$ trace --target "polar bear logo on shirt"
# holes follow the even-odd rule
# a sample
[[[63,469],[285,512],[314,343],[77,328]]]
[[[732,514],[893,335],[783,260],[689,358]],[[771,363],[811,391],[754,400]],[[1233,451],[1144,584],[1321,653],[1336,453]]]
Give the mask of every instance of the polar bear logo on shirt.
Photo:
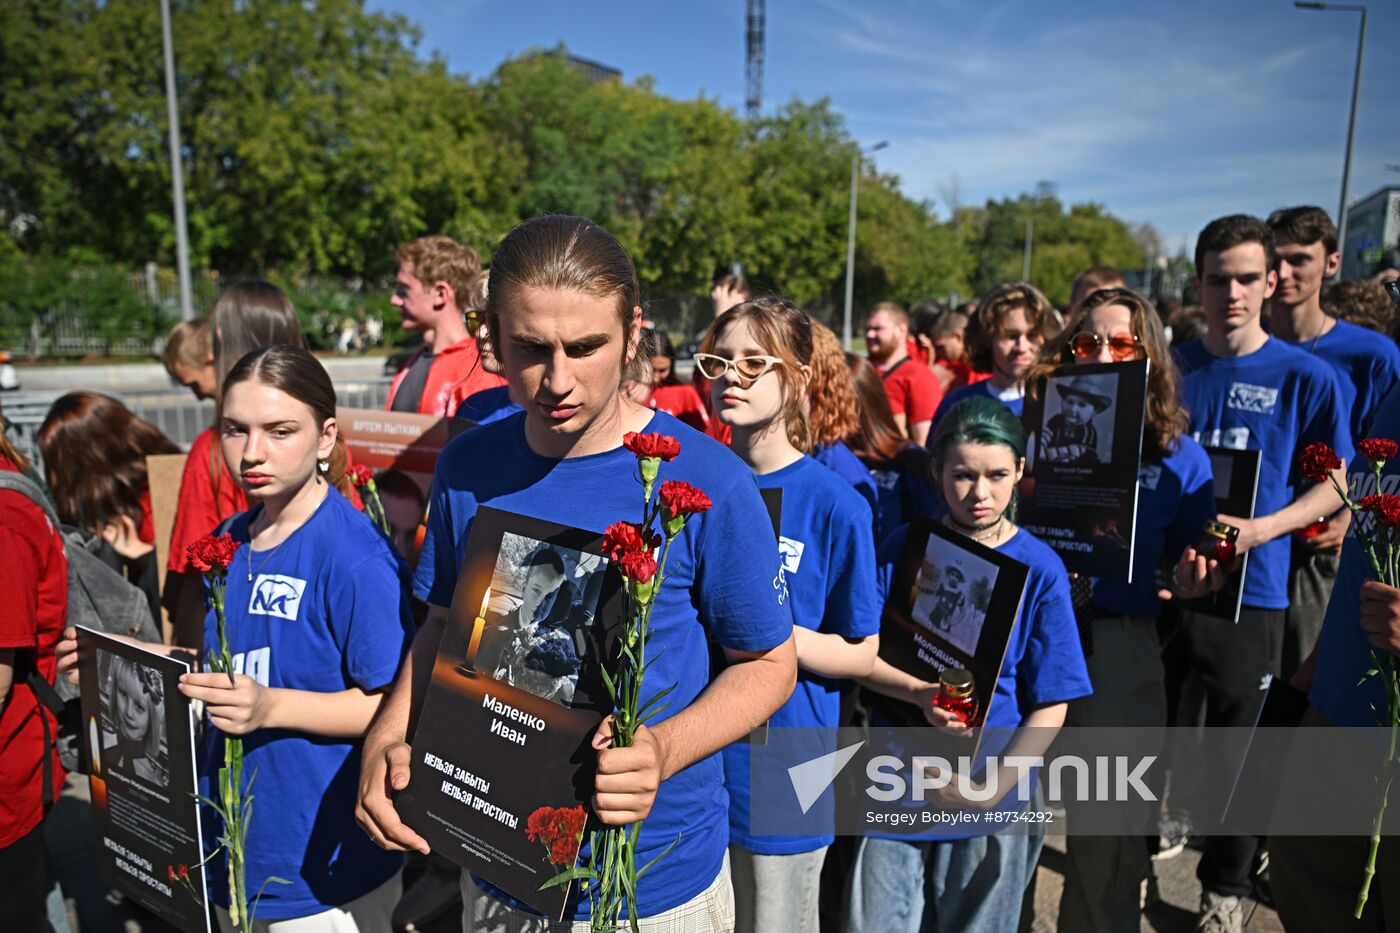
[[[276,574],[259,574],[254,584],[248,610],[249,614],[262,614],[292,621],[297,619],[300,603],[306,584],[304,580]]]
[[[1259,386],[1245,383],[1236,382],[1231,385],[1227,398],[1227,407],[1252,413],[1267,414],[1274,412],[1279,392],[1277,388]]]

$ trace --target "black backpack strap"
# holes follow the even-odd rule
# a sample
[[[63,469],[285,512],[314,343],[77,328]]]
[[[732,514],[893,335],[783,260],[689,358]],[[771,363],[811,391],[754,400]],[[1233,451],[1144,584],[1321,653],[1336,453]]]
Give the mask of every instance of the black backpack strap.
[[[48,717],[43,714],[45,709],[52,713],[56,721],[62,721],[66,706],[51,684],[40,675],[36,667],[31,663],[26,663],[26,674],[25,681],[34,694],[40,707],[37,711],[41,722],[44,734],[44,742],[42,760],[42,806],[45,813],[54,805],[53,786],[53,757],[56,746],[56,739],[51,729]]]
[[[32,662],[26,662],[24,666],[25,682],[34,694],[40,708],[38,712],[44,730],[43,779],[42,801],[44,810],[48,810],[54,803],[52,786],[53,770],[52,759],[56,741],[47,716],[42,714],[45,708],[59,721],[63,719],[66,705],[53,686],[38,671]],[[22,494],[42,510],[56,532],[60,532],[61,526],[51,502],[36,483],[23,473],[9,470],[0,470],[0,489]]]
[[[905,356],[888,369],[881,373],[881,377],[882,381],[886,380],[897,370],[904,364],[909,361],[910,357]]]

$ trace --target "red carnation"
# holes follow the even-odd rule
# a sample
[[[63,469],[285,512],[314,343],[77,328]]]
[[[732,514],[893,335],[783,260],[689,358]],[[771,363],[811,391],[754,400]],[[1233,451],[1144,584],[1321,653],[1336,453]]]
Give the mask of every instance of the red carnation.
[[[220,536],[207,535],[187,547],[187,556],[191,564],[199,571],[206,572],[217,569],[221,574],[231,563],[239,545],[228,533]]]
[[[184,880],[188,875],[188,866],[182,862],[177,869],[177,877]]]
[[[549,846],[549,859],[552,864],[562,867],[571,867],[575,861],[580,847],[580,840],[574,836],[558,835]]]
[[[527,836],[531,841],[542,840],[550,834],[555,808],[547,806],[542,806],[534,811],[528,816],[526,830]]]
[[[1342,466],[1342,462],[1330,446],[1324,443],[1315,443],[1307,446],[1300,458],[1300,468],[1306,478],[1315,483],[1321,483],[1329,481],[1330,473]]]
[[[1372,513],[1381,525],[1390,528],[1400,528],[1400,495],[1390,494],[1378,494],[1380,495],[1369,496],[1362,500],[1363,507]]]
[[[560,828],[560,832],[572,838],[578,838],[585,828],[587,817],[585,810],[581,805],[570,808],[559,808],[555,813],[555,817]]]
[[[175,869],[173,865],[168,866],[167,872],[168,880],[172,881],[172,882],[176,880],[176,876]]]
[[[619,569],[624,576],[640,584],[645,584],[651,581],[657,570],[657,563],[653,557],[645,551],[635,550],[622,552],[616,559]]]
[[[681,481],[671,480],[663,483],[659,491],[661,505],[670,516],[688,516],[708,511],[714,504],[706,493],[690,484]]]
[[[355,464],[348,469],[345,474],[349,479],[354,487],[359,488],[364,486],[373,480],[373,473],[368,467],[363,464]]]
[[[626,522],[616,522],[605,531],[603,539],[603,551],[610,559],[617,559],[623,552],[632,551],[655,550],[662,543],[658,534],[647,534],[634,523]]]
[[[1382,463],[1395,457],[1400,450],[1400,446],[1393,440],[1382,438],[1368,438],[1360,441],[1358,445],[1362,453],[1373,463]]]
[[[660,434],[643,434],[629,431],[624,437],[624,446],[640,458],[654,458],[664,461],[672,461],[680,452],[680,444],[675,438]]]

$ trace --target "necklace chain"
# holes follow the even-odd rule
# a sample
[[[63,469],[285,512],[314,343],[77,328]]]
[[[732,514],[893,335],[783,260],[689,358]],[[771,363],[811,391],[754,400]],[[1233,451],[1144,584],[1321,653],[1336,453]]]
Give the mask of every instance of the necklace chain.
[[[1313,354],[1316,346],[1321,337],[1330,331],[1332,325],[1336,319],[1329,315],[1324,314],[1324,320],[1322,325],[1318,332],[1312,339],[1308,348],[1308,353]]]
[[[1005,519],[1004,513],[992,527],[980,536],[970,533],[969,526],[964,525],[949,515],[948,520],[962,533],[974,542],[981,543],[999,537],[1003,530]]]
[[[282,541],[268,550],[266,555],[261,562],[260,566],[265,573],[269,564],[297,529],[293,529]],[[252,530],[250,521],[249,530],[249,539],[247,543],[248,555],[248,561],[247,582],[252,583],[255,569],[253,561],[253,540],[255,536]],[[308,517],[302,522],[303,526],[319,509],[328,497],[329,489],[327,484],[327,489]],[[260,515],[265,516],[265,509]]]

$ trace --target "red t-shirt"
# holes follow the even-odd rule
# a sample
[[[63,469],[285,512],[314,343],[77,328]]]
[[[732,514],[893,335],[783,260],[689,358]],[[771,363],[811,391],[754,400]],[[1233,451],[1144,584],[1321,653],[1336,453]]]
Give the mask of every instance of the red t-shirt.
[[[214,428],[208,428],[199,434],[192,444],[182,475],[178,500],[172,528],[170,549],[166,569],[175,572],[189,572],[192,568],[186,552],[187,547],[215,530],[222,521],[249,508],[247,497],[227,468],[222,456],[215,448],[217,438]],[[217,497],[214,483],[217,475]]]
[[[885,391],[893,414],[905,414],[907,423],[911,425],[932,420],[933,415],[942,399],[943,393],[937,378],[926,366],[909,357],[905,357],[886,370],[875,367],[882,378]]]
[[[468,337],[462,341],[450,345],[437,354],[430,367],[417,408],[418,413],[452,418],[463,400],[480,391],[505,385],[506,379],[484,370],[476,338]],[[392,412],[395,397],[414,362],[425,350],[420,350],[412,356],[392,380],[385,408]]]
[[[694,386],[686,384],[674,384],[655,387],[646,401],[650,407],[667,412],[693,428],[704,431],[709,418],[701,398]]]
[[[15,680],[0,715],[0,849],[11,845],[35,829],[42,819],[44,735],[44,717],[48,722],[51,735],[58,726],[51,712],[41,706],[23,678],[31,662],[42,676],[52,683],[56,668],[55,649],[65,624],[67,609],[67,569],[62,540],[41,509],[17,491],[0,491],[0,566],[4,567],[4,596],[0,611],[0,648],[15,648]],[[65,778],[55,749],[50,749],[55,799]],[[17,470],[15,464],[0,455],[0,469]]]

